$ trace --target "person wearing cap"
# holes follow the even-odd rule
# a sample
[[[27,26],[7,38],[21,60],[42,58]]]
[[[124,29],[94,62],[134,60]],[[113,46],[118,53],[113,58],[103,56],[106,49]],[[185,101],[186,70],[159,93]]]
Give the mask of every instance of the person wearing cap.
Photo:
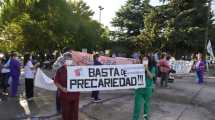
[[[78,120],[79,108],[79,101],[80,93],[78,92],[68,92],[67,89],[67,66],[73,65],[72,64],[72,54],[70,53],[65,53],[64,56],[65,64],[58,69],[55,76],[54,81],[55,85],[56,85],[59,91],[59,95],[60,101],[62,112],[62,116],[63,120]]]

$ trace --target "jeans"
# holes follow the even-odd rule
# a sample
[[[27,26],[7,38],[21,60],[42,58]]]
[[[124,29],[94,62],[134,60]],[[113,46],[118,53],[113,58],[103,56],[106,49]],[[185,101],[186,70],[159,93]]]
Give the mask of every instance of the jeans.
[[[161,83],[160,83],[162,87],[164,82],[166,88],[167,86],[168,88],[168,83],[169,73],[167,73],[161,72]]]

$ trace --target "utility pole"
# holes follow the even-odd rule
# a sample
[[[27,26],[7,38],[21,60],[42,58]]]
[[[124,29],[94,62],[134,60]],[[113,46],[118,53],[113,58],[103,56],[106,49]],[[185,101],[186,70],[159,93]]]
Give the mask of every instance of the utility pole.
[[[213,0],[208,0],[208,5],[207,16],[207,20],[205,34],[204,47],[204,55],[206,59],[207,53],[207,46],[208,40],[209,36],[208,38],[209,32],[209,26],[210,22],[211,8],[211,1]]]
[[[97,8],[99,8],[99,21],[101,24],[101,11],[104,9],[101,5]]]

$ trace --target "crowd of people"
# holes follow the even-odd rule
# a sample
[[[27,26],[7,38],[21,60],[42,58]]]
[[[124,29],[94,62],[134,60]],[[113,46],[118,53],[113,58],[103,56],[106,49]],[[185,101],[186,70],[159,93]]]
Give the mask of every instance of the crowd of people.
[[[146,87],[144,88],[139,88],[135,90],[134,97],[133,120],[139,120],[141,115],[142,103],[144,106],[144,119],[147,120],[149,119],[150,105],[151,97],[156,86],[158,86],[157,80],[160,76],[160,87],[169,88],[168,80],[171,72],[174,73],[175,71],[171,68],[170,64],[171,56],[163,52],[160,56],[160,60],[157,55],[151,54],[146,54],[142,56],[135,55],[135,59],[139,59],[139,64],[143,64],[145,69],[145,73]],[[24,71],[25,85],[25,95],[27,100],[29,101],[33,100],[34,94],[34,80],[37,67],[39,67],[40,63],[34,63],[33,59],[31,54],[27,53],[24,55],[23,66],[21,64],[22,62],[17,57],[17,52],[11,52],[11,54],[5,54],[1,58],[0,73],[2,94],[6,95],[10,95],[12,97],[16,97],[19,84],[19,81],[22,67]],[[74,65],[72,57],[72,48],[66,48],[63,55],[56,60],[52,67],[55,71],[55,76],[53,76],[54,83],[58,89],[56,93],[56,107],[58,112],[63,114],[62,115],[63,120],[78,120],[80,92],[67,92],[67,66]],[[196,71],[196,78],[198,83],[201,84],[203,83],[205,68],[205,64],[202,58],[202,54],[200,52],[197,56],[194,67]],[[92,91],[91,98],[96,103],[102,100],[99,96],[99,91]],[[94,54],[93,58],[94,62],[94,65],[103,65],[98,61],[99,56],[98,54]]]
[[[3,89],[3,90],[2,94],[7,95],[8,95],[9,90],[8,89],[10,86],[10,94],[11,92],[10,96],[12,97],[16,97],[17,96],[18,86],[20,84],[19,82],[21,70],[21,65],[20,63],[16,52],[11,52],[11,54],[6,54],[3,56],[2,56],[0,60],[1,60],[1,67],[0,65],[1,73],[0,75],[1,79],[1,86]]]
[[[28,53],[25,54],[23,62],[22,62],[21,58],[19,58],[17,53],[14,51],[10,52],[12,53],[6,53],[1,55],[0,62],[0,77],[1,93],[6,96],[15,97],[17,97],[18,96],[17,91],[18,93],[18,88],[20,84],[20,79],[22,67],[24,71],[25,85],[25,91],[26,99],[30,101],[33,97],[34,81],[36,70],[36,69],[39,65],[38,63],[33,65],[32,55]],[[23,63],[23,65],[21,64]]]

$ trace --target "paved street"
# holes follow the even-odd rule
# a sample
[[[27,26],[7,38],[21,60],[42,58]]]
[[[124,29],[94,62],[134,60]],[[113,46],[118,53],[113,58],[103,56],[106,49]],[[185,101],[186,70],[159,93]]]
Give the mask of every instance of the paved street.
[[[151,120],[215,120],[215,77],[208,77],[204,85],[197,85],[195,82],[194,77],[190,76],[185,77],[181,77],[176,79],[174,83],[170,84],[171,88],[167,89],[157,87],[155,90],[151,105],[152,105],[151,112]],[[19,92],[20,96],[19,98],[6,98],[1,95],[2,100],[0,103],[0,120],[20,120],[24,119],[41,120],[60,120],[60,115],[54,114],[56,113],[55,106],[55,93],[40,89],[35,88],[35,97],[33,101],[29,102],[26,101],[23,96],[23,83],[23,79],[20,84]],[[102,102],[97,104],[90,101],[89,97],[90,93],[81,93],[80,112],[80,120],[131,120],[133,105],[133,90],[119,90],[117,91],[103,91],[100,96],[105,100]]]

